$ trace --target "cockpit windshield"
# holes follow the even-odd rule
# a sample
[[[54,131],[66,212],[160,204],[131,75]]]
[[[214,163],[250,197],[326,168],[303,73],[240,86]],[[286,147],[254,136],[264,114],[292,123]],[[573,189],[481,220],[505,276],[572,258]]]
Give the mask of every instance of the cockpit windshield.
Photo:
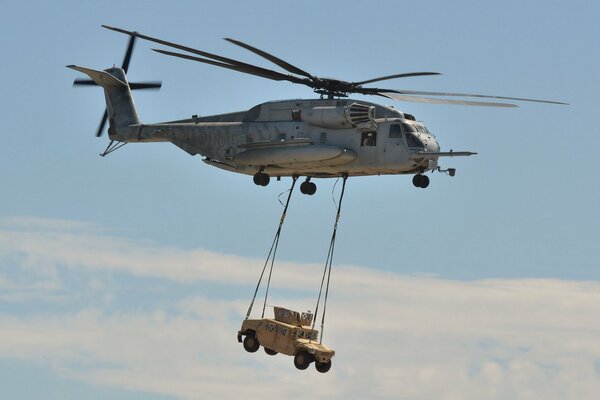
[[[420,123],[415,123],[411,124],[403,122],[402,125],[404,131],[406,132],[417,133],[417,132],[429,135],[434,136],[427,128],[426,126]]]
[[[417,130],[414,125],[403,122],[402,125],[404,132],[409,132],[416,133],[417,131]]]

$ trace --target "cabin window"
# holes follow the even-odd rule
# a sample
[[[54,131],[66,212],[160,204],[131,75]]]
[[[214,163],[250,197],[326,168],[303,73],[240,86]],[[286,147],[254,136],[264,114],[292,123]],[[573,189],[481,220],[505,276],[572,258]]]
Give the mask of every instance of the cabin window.
[[[374,131],[364,131],[363,133],[362,131],[361,142],[361,147],[371,147],[376,146],[376,132]]]
[[[280,133],[279,136],[279,140],[283,141],[286,140],[286,134],[284,133]]]
[[[389,137],[392,138],[401,138],[402,136],[401,128],[399,124],[392,124],[391,126],[390,124]]]
[[[295,121],[301,121],[301,110],[297,109],[299,110],[292,110],[292,120]]]
[[[326,143],[327,139],[327,133],[325,132],[321,132],[320,135],[320,143],[322,144]]]

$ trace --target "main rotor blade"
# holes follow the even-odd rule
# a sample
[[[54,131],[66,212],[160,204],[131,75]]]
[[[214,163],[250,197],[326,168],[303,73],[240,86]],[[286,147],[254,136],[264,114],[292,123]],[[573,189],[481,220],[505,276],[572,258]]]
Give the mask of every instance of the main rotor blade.
[[[397,93],[387,92],[380,92],[379,95],[393,99],[401,101],[418,102],[422,103],[439,104],[450,104],[455,105],[476,106],[499,107],[518,107],[517,105],[508,103],[482,102],[471,101],[463,100],[441,99],[429,98],[405,95]]]
[[[122,29],[105,25],[100,25],[107,29],[126,34],[146,40],[181,50],[220,61],[230,64],[238,64],[242,65],[243,63],[236,60],[231,59],[214,54],[195,49],[187,46],[181,45],[171,42],[141,34],[137,32],[133,31],[129,31]]]
[[[104,130],[105,125],[108,117],[107,110],[105,109],[104,113],[98,128],[96,135],[96,137],[100,137],[102,134]]]
[[[414,95],[419,95],[442,96],[472,97],[479,98],[488,98],[505,100],[509,100],[522,101],[544,103],[564,105],[568,105],[568,103],[554,101],[522,98],[509,97],[488,95],[474,94],[455,93],[445,92],[432,92],[422,91],[400,90],[394,91],[401,94]]]
[[[359,85],[385,80],[400,78],[417,76],[436,75],[441,75],[441,73],[435,72],[414,72],[412,73],[404,73],[386,76],[371,79],[357,82],[352,82],[353,85]]]
[[[265,78],[278,81],[286,80],[295,83],[301,83],[305,84],[304,80],[277,72],[259,67],[248,65],[241,66],[239,65],[229,64],[184,54],[158,49],[151,49],[154,51],[170,56],[182,58],[195,61],[217,66]]]
[[[195,57],[187,56],[183,54],[154,49],[156,51],[168,55],[184,58],[230,69],[276,80],[287,80],[294,83],[307,84],[308,82],[303,79],[289,75],[285,75],[281,73],[228,58],[171,42],[141,34],[133,31],[128,31],[123,29],[102,25],[104,28],[133,36],[160,44],[175,48],[215,60],[222,62],[216,62],[205,59]]]
[[[248,50],[268,60],[285,69],[290,72],[300,75],[304,76],[311,79],[315,79],[315,77],[309,73],[295,66],[290,64],[285,61],[266,52],[242,42],[231,38],[224,38],[229,42],[239,46]]]
[[[127,73],[131,58],[135,42],[135,36],[131,36],[128,45],[124,59],[122,65],[122,69],[123,69],[125,73]]]

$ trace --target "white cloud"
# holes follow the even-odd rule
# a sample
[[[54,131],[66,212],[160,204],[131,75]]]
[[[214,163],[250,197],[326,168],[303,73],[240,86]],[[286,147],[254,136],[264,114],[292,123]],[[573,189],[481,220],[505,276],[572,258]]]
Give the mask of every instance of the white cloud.
[[[0,357],[40,363],[44,361],[59,374],[98,384],[171,395],[188,399],[217,396],[229,398],[302,397],[358,399],[369,398],[454,399],[595,399],[600,391],[600,378],[595,367],[600,357],[600,283],[551,280],[492,280],[467,282],[405,276],[351,266],[335,266],[324,341],[338,352],[329,374],[295,370],[290,357],[246,353],[234,338],[249,300],[230,293],[217,299],[193,294],[172,304],[155,303],[143,311],[120,309],[118,303],[66,313],[0,314]],[[226,287],[234,285],[252,289],[262,262],[200,250],[190,251],[90,232],[81,226],[77,232],[62,229],[57,221],[46,224],[54,228],[39,230],[0,224],[0,266],[15,262],[14,267],[30,273],[38,265],[62,271],[87,271],[95,287],[102,288],[102,271],[116,270],[142,277],[154,277],[177,282],[214,282]],[[298,309],[313,308],[322,266],[278,263],[275,286],[286,289],[304,286],[311,288],[304,298],[286,296],[282,289],[274,301]],[[39,290],[62,292],[60,287],[43,287]]]

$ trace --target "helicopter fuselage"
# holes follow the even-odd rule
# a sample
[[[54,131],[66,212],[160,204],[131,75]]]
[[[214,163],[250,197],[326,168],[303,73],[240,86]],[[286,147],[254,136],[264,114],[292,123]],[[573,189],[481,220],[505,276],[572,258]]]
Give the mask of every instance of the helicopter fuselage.
[[[122,142],[147,142],[166,141],[174,144],[192,155],[200,154],[206,163],[227,170],[251,175],[261,172],[276,177],[290,176],[325,177],[380,175],[385,174],[414,174],[436,169],[440,147],[434,135],[420,122],[415,121],[414,117],[391,107],[368,102],[346,99],[277,100],[260,104],[247,111],[202,117],[194,116],[189,119],[157,124],[142,124],[110,127],[109,134],[111,139]]]
[[[320,77],[253,46],[232,38],[226,40],[263,58],[283,69],[284,73],[125,29],[103,25],[107,29],[128,35],[130,39],[121,69],[114,67],[102,71],[75,65],[66,66],[89,76],[91,80],[75,80],[74,85],[98,85],[104,89],[107,107],[95,136],[101,135],[108,120],[111,141],[102,156],[106,155],[127,143],[167,141],[174,144],[192,155],[201,154],[206,163],[230,171],[254,175],[254,184],[267,186],[271,176],[306,176],[307,180],[299,187],[304,194],[315,194],[316,186],[309,180],[314,177],[329,177],[392,174],[414,174],[413,186],[427,188],[430,180],[423,172],[435,170],[454,176],[455,168],[442,169],[437,165],[440,157],[469,156],[477,153],[467,151],[441,152],[435,137],[424,125],[411,116],[393,108],[372,103],[347,99],[350,94],[375,95],[395,100],[435,104],[496,107],[516,107],[518,105],[497,100],[520,101],[567,105],[556,101],[466,93],[401,90],[369,86],[376,82],[411,77],[441,75],[437,72],[421,71],[387,75],[360,81],[349,81]],[[129,84],[126,75],[136,38],[156,43],[177,50],[152,49],[167,56],[194,61],[276,81],[285,81],[309,87],[322,99],[276,101],[260,104],[246,111],[146,125],[140,122],[130,90],[160,88],[161,82],[139,82]],[[477,100],[450,99],[446,97],[473,98]]]

